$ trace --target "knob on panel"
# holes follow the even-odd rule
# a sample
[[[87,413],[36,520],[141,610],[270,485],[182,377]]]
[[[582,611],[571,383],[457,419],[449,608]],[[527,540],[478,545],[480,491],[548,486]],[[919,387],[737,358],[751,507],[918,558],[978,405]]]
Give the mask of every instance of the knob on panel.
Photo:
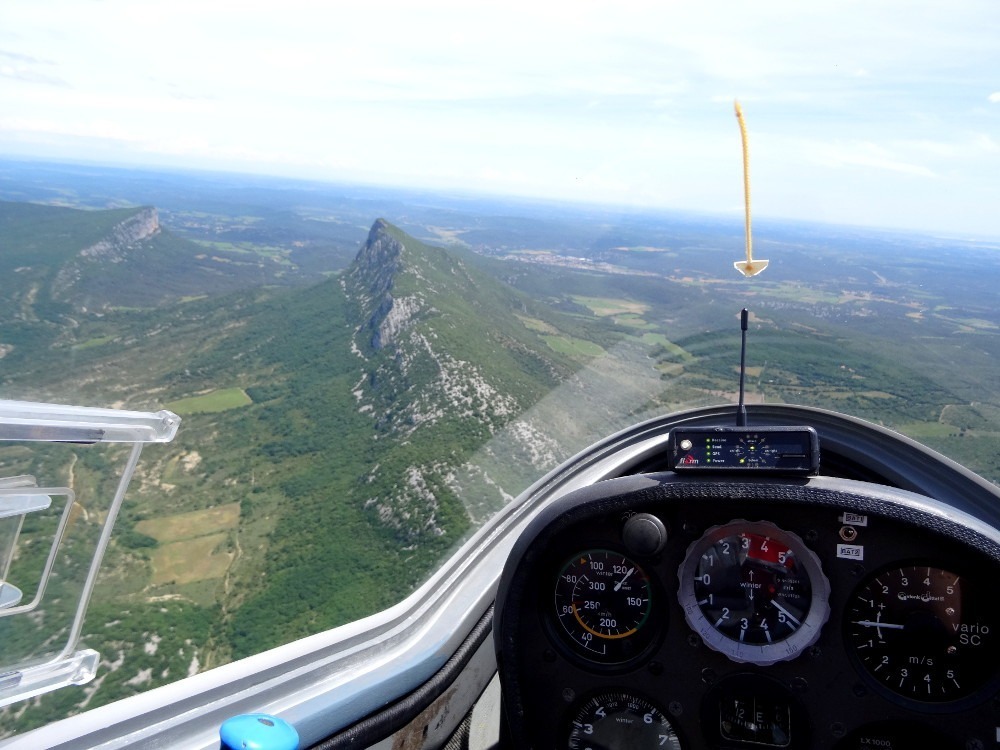
[[[622,534],[624,544],[629,551],[635,555],[648,556],[659,553],[665,546],[667,539],[667,531],[665,526],[659,518],[649,513],[640,513],[630,517],[625,523]]]

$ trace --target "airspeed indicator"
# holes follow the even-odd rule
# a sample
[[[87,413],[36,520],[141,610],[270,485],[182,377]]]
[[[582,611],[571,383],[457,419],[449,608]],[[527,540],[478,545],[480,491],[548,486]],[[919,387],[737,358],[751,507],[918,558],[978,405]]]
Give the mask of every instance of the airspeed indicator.
[[[649,635],[642,631],[651,614],[653,604],[650,581],[639,563],[620,553],[602,549],[579,552],[562,565],[555,586],[555,611],[561,633],[574,650],[590,659],[606,663],[621,663],[638,654],[649,641]]]

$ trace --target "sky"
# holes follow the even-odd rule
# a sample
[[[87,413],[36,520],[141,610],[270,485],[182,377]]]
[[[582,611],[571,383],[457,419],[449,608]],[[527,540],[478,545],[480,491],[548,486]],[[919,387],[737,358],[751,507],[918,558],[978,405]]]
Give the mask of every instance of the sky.
[[[455,2],[184,0],[3,0],[0,9],[0,156],[205,169],[654,207],[736,215],[742,210],[742,163],[733,100],[739,97],[749,129],[754,215],[926,230],[968,237],[1000,238],[1000,7],[996,0],[825,0],[546,2]]]

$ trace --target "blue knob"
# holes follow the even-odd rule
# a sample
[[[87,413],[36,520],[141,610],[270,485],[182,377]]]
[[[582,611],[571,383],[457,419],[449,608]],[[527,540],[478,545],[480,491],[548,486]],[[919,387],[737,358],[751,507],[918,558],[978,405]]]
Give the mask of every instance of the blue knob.
[[[236,716],[226,720],[220,728],[221,750],[299,750],[299,738],[295,729],[287,722],[277,717],[259,713]]]

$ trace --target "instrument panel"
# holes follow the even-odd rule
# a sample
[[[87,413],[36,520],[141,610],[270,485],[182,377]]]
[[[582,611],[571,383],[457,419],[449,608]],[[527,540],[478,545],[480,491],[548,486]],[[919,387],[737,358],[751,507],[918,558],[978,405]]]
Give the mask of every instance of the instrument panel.
[[[928,498],[874,485],[824,477],[718,481],[667,473],[608,480],[568,495],[542,512],[519,541],[503,573],[497,602],[495,638],[511,746],[529,748],[634,749],[763,748],[940,748],[993,747],[1000,733],[1000,599],[995,592],[1000,576],[1000,551],[995,530],[961,514],[940,512]]]

